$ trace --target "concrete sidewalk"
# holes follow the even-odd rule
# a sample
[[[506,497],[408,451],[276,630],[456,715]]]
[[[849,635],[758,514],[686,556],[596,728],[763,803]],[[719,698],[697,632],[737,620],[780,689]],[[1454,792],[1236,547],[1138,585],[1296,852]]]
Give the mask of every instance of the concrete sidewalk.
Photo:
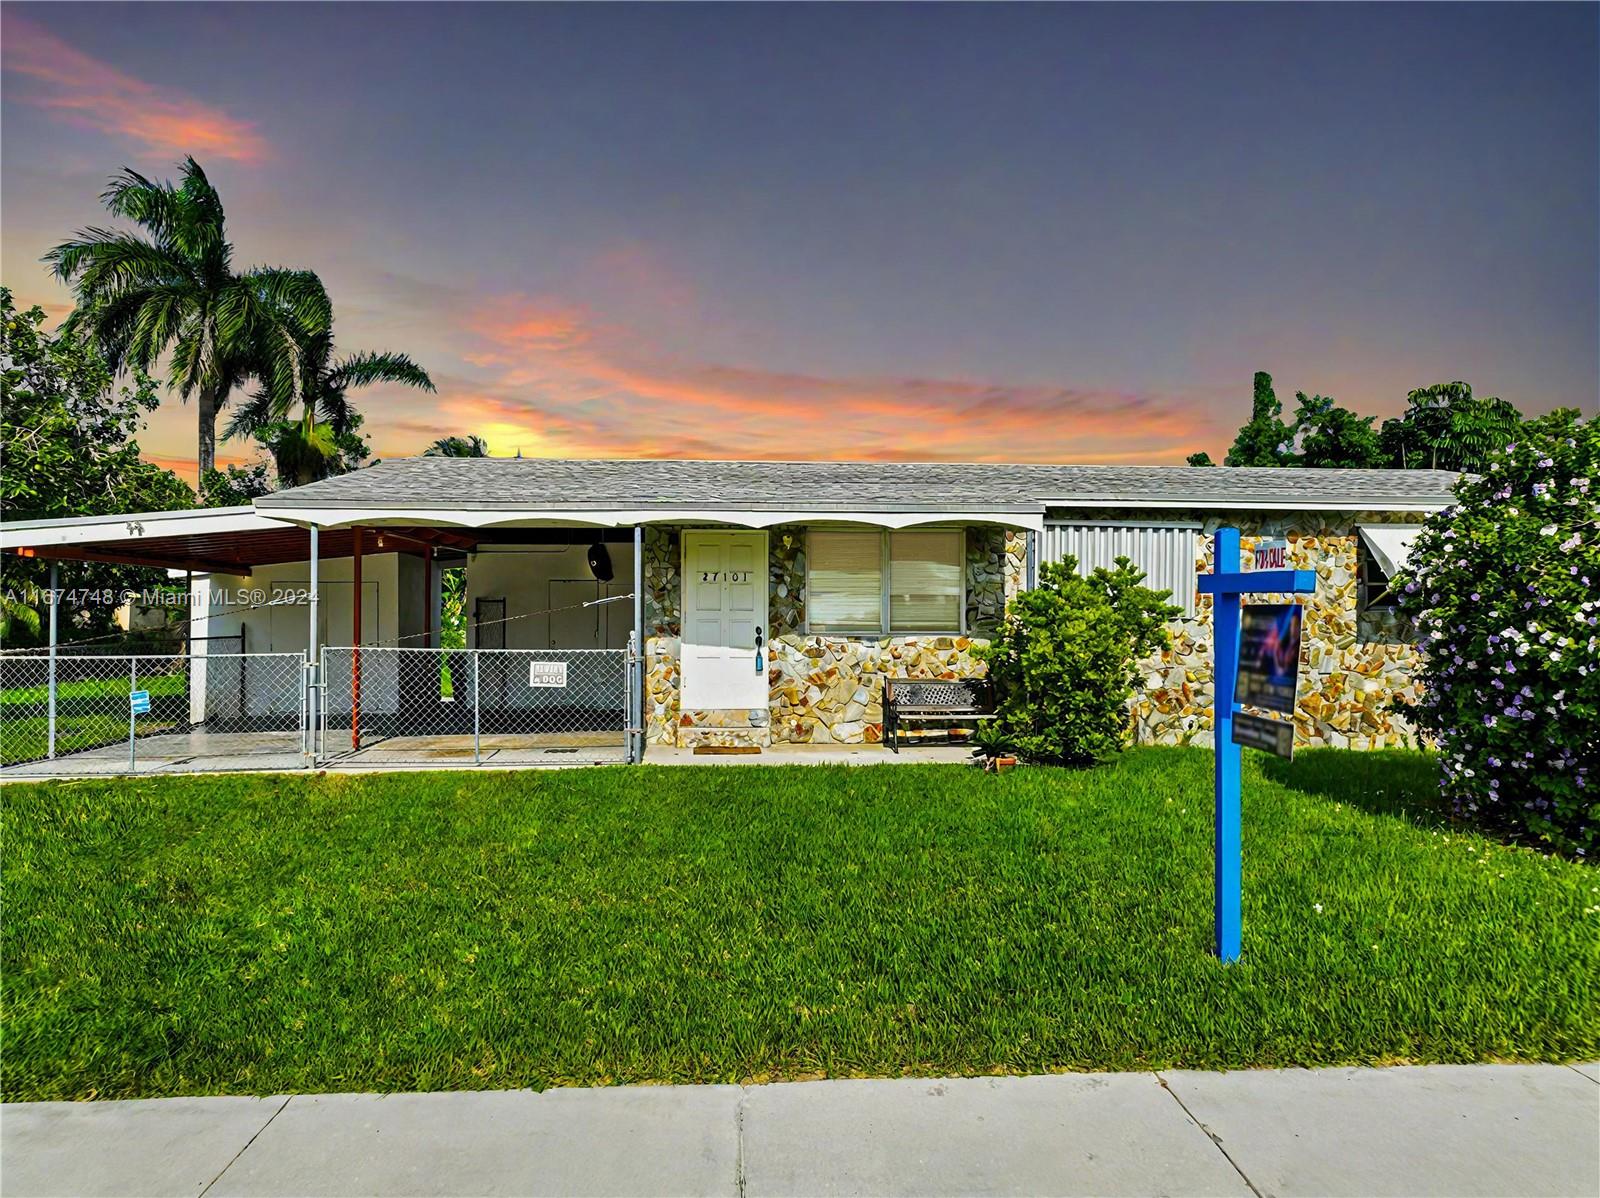
[[[12,1104],[0,1108],[0,1187],[6,1195],[708,1194],[713,1195],[862,1194],[1600,1195],[1600,1068],[1545,1065],[1143,1074],[1090,1074],[951,1080],[829,1081],[792,1084],[257,1098],[189,1098],[124,1102]]]

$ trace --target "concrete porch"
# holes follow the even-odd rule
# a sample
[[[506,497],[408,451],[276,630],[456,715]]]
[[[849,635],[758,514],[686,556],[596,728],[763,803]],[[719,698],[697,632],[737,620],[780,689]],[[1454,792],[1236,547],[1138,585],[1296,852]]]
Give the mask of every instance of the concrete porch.
[[[934,744],[907,748],[896,755],[880,744],[838,745],[789,744],[780,742],[768,745],[757,753],[698,754],[690,747],[651,745],[646,748],[644,763],[648,765],[873,765],[974,764],[973,746],[966,744]]]

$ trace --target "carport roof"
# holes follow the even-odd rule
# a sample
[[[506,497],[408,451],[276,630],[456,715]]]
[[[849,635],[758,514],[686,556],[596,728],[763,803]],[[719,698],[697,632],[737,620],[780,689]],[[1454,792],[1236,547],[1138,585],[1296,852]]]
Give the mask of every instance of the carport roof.
[[[268,517],[248,506],[30,521],[0,521],[0,550],[35,558],[100,562],[209,573],[240,574],[258,566],[306,560],[309,555],[309,529],[283,519]],[[464,548],[476,543],[470,536],[449,530],[385,528],[382,535],[391,540],[389,551],[420,552],[426,547]],[[354,549],[351,530],[330,530],[320,536],[319,553],[325,557],[348,557]],[[384,552],[374,541],[367,542],[367,552]]]

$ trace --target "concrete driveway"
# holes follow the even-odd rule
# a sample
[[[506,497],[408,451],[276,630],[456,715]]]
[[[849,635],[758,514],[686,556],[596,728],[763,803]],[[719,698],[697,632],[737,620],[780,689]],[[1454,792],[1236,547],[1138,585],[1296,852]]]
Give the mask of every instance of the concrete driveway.
[[[1600,1195],[1600,1071],[1594,1066],[1498,1065],[1219,1073],[1068,1074],[1042,1077],[818,1082],[756,1086],[631,1087],[423,1094],[192,1098],[121,1102],[10,1104],[0,1108],[0,1191],[7,1195],[474,1195],[1123,1194],[1320,1195]]]

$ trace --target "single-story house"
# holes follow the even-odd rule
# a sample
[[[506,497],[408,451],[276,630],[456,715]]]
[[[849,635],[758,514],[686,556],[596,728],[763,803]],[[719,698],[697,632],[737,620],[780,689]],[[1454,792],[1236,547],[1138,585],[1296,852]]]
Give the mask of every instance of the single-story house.
[[[1085,570],[1127,555],[1182,608],[1169,650],[1144,663],[1135,712],[1139,739],[1154,743],[1208,743],[1212,716],[1208,598],[1197,593],[1196,575],[1208,569],[1209,534],[1225,523],[1241,529],[1246,554],[1261,537],[1287,537],[1292,566],[1316,570],[1318,588],[1308,601],[1296,734],[1299,744],[1374,747],[1414,743],[1404,704],[1415,698],[1412,643],[1386,588],[1422,518],[1448,504],[1456,475],[1441,471],[1200,468],[949,463],[413,458],[398,460],[260,498],[252,507],[3,525],[0,548],[41,557],[131,562],[189,572],[195,580],[191,627],[196,639],[234,637],[248,652],[314,652],[322,646],[396,646],[440,652],[442,571],[464,569],[469,648],[623,651],[636,635],[643,661],[630,707],[641,745],[872,743],[881,739],[884,677],[965,677],[982,671],[971,650],[997,627],[1009,598],[1034,581],[1040,562],[1072,554]],[[366,679],[368,710],[411,704],[403,668]]]

